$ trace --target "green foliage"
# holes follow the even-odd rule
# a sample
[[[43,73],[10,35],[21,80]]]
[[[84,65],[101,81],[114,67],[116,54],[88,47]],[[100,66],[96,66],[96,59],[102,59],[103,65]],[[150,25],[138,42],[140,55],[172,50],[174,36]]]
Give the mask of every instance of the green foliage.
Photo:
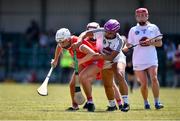
[[[165,108],[161,110],[157,110],[154,108],[152,94],[151,90],[149,90],[149,100],[151,104],[151,110],[144,110],[143,101],[139,89],[135,89],[133,93],[129,95],[131,106],[131,110],[126,113],[119,110],[112,112],[106,112],[105,110],[108,102],[104,93],[104,90],[102,86],[93,86],[93,90],[94,100],[96,107],[96,109],[94,113],[83,110],[81,105],[79,111],[75,112],[68,112],[64,110],[70,106],[71,106],[70,96],[69,91],[69,87],[66,85],[54,85],[50,84],[48,88],[49,90],[49,95],[44,97],[37,94],[36,90],[39,85],[21,84],[4,84],[0,83],[0,120],[79,120],[83,121],[84,120],[88,121],[93,120],[109,121],[116,120],[154,120],[152,121],[159,120],[180,120],[180,99],[179,97],[180,93],[180,89],[162,88],[160,92],[161,99],[165,107]]]

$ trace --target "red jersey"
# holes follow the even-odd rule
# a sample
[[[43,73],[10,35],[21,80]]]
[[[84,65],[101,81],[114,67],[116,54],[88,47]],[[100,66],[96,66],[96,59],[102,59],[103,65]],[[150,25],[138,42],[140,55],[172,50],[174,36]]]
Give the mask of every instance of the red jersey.
[[[93,63],[98,64],[96,65],[100,68],[102,68],[104,63],[102,62],[105,62],[101,59],[97,60],[91,60],[84,63],[82,65],[86,67],[87,66]],[[83,40],[81,46],[82,44],[86,45],[96,52],[98,52],[95,45],[94,47],[88,40],[89,39],[85,39]],[[78,47],[76,50],[77,55],[77,59],[80,59],[86,56],[86,54],[80,51]],[[77,42],[78,38],[79,37],[73,36],[71,37],[71,41],[72,43],[70,44]],[[71,47],[68,49],[72,57],[74,56],[74,53]]]
[[[91,39],[87,37],[85,40],[89,42],[95,49],[95,52],[99,52],[100,51],[100,47],[98,50],[97,43],[96,39]],[[97,80],[101,80],[102,78],[102,72],[99,72],[96,76],[96,78]],[[102,67],[104,63],[104,60],[100,60],[102,61],[101,63]]]

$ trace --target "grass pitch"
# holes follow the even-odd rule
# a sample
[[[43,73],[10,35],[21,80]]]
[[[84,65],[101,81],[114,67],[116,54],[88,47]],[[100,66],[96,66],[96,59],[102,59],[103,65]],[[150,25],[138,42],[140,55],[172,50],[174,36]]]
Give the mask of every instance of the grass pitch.
[[[151,110],[144,110],[143,101],[139,89],[134,90],[133,94],[129,94],[129,98],[131,105],[131,110],[126,113],[118,110],[113,112],[106,112],[106,106],[109,105],[105,95],[104,90],[102,86],[93,86],[93,90],[94,100],[96,107],[95,112],[88,112],[82,109],[82,106],[80,106],[80,110],[75,112],[68,112],[64,110],[71,105],[69,90],[69,87],[66,85],[59,85],[61,84],[56,85],[50,84],[48,88],[49,90],[49,96],[39,96],[36,91],[39,85],[25,84],[8,84],[0,83],[0,120],[79,120],[83,120],[87,121],[94,120],[108,121],[117,120],[147,120],[151,121],[160,120],[180,120],[180,89],[161,88],[160,93],[160,97],[165,107],[164,109],[158,110],[154,109],[152,94],[151,90],[149,90],[149,100],[151,104]]]

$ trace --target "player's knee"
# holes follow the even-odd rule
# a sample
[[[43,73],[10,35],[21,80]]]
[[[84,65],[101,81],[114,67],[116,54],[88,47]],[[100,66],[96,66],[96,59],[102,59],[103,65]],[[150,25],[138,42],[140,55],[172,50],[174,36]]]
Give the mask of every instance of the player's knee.
[[[141,89],[145,90],[148,89],[148,85],[141,85]]]
[[[121,71],[119,71],[116,73],[116,77],[117,77],[119,81],[125,81],[125,73]]]
[[[140,82],[141,88],[148,88],[148,86],[147,82],[142,81]]]
[[[87,76],[85,75],[81,75],[79,78],[81,83],[85,83],[87,79]]]
[[[152,76],[151,79],[152,83],[158,83],[158,79],[157,76]]]

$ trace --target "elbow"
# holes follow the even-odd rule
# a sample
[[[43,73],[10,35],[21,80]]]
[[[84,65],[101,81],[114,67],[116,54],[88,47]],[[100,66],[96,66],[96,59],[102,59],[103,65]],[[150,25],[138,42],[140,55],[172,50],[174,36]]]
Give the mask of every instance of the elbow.
[[[163,43],[162,44],[162,40],[158,41],[155,45],[157,47],[162,47]]]
[[[162,47],[163,44],[161,40],[158,44],[158,47]]]

